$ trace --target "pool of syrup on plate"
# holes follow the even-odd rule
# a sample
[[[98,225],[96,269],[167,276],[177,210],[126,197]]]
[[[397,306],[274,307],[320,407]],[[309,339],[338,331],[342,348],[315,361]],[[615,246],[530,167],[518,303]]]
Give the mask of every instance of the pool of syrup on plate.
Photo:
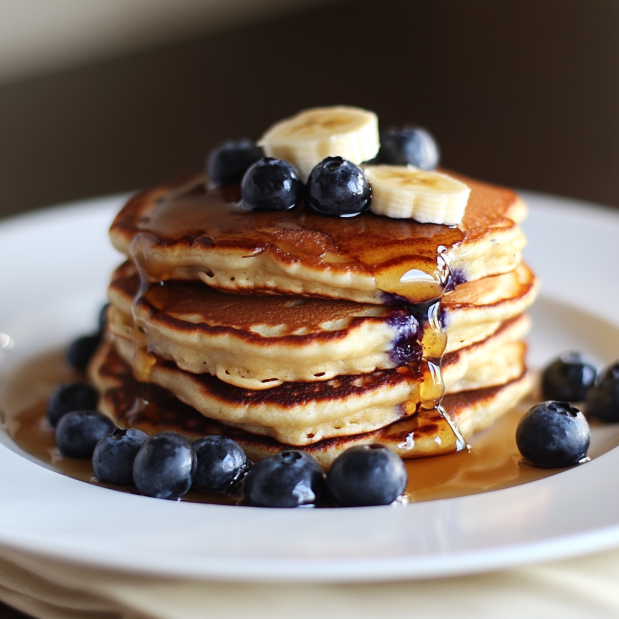
[[[444,456],[423,458],[406,461],[409,481],[406,490],[406,496],[410,502],[450,498],[485,492],[522,484],[555,474],[565,469],[542,469],[523,464],[515,443],[515,431],[519,418],[527,407],[526,403],[504,415],[489,428],[475,435],[470,442],[471,449]],[[78,480],[127,492],[138,493],[134,487],[103,484],[94,478],[91,461],[64,457],[57,449],[54,432],[46,418],[47,399],[57,384],[81,378],[66,366],[63,351],[54,351],[34,358],[24,364],[0,389],[0,406],[6,431],[19,447],[35,459],[58,472]],[[220,504],[235,504],[237,499],[223,495],[212,495],[191,491],[182,500]]]

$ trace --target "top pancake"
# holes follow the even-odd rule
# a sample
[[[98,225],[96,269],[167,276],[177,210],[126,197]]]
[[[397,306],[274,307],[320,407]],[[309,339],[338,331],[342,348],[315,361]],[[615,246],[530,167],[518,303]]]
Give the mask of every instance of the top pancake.
[[[367,303],[388,304],[404,300],[417,303],[439,298],[450,282],[470,281],[511,271],[519,264],[525,239],[517,223],[524,217],[526,207],[513,191],[462,178],[472,188],[463,223],[457,227],[418,223],[412,220],[396,220],[368,213],[345,219],[325,216],[314,212],[303,203],[288,211],[245,211],[239,207],[240,191],[237,185],[206,191],[203,177],[197,177],[185,184],[160,188],[137,195],[122,209],[111,227],[110,236],[115,247],[135,260],[149,280],[201,280],[218,289],[237,292],[337,298]]]

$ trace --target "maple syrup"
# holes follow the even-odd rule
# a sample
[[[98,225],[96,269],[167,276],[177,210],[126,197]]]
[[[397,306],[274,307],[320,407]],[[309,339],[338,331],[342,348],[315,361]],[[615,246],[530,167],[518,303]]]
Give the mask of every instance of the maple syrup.
[[[540,469],[522,463],[515,442],[515,428],[527,405],[525,404],[507,413],[487,429],[472,438],[470,449],[448,455],[405,460],[408,476],[406,495],[410,502],[450,498],[480,493],[521,484],[556,474],[564,469]],[[19,447],[41,463],[60,473],[81,481],[133,493],[137,492],[134,487],[102,484],[95,479],[90,461],[64,457],[56,446],[54,431],[46,420],[47,398],[58,384],[81,378],[64,363],[64,351],[54,351],[34,358],[22,365],[0,389],[0,406],[6,431]],[[237,499],[223,495],[209,495],[192,491],[183,500],[217,504],[236,504]]]

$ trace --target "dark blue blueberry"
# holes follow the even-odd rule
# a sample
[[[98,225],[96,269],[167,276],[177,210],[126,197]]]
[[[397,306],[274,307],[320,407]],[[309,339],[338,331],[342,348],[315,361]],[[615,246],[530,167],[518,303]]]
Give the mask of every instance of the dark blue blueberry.
[[[49,399],[47,412],[49,421],[52,426],[56,427],[62,416],[69,412],[83,410],[94,410],[98,404],[99,395],[95,388],[88,384],[82,381],[73,381],[73,382],[62,384],[56,388]]]
[[[433,170],[438,166],[440,158],[440,152],[436,142],[430,133],[421,127],[410,125],[399,127],[391,127],[381,134],[381,146],[376,159],[378,163],[397,165],[405,165],[409,164],[424,170]]]
[[[420,360],[422,355],[422,348],[418,340],[419,324],[416,318],[406,310],[400,310],[392,315],[388,320],[388,324],[398,330],[397,334],[393,341],[393,347],[391,352],[391,356],[396,364],[400,366],[410,362]]]
[[[102,334],[107,326],[108,318],[108,313],[110,306],[109,302],[102,307],[100,311],[98,320],[99,326],[99,333]]]
[[[448,281],[444,289],[444,293],[446,293],[454,290],[457,286],[467,282],[465,274],[460,270],[457,269],[450,272],[449,276]]]
[[[84,371],[88,365],[98,346],[101,340],[101,334],[98,332],[94,334],[80,337],[71,343],[67,351],[67,361],[73,368],[79,371]]]
[[[619,361],[606,368],[599,378],[596,384],[587,392],[586,401],[586,409],[588,414],[607,422],[619,422]]]
[[[583,359],[582,355],[577,352],[567,352],[562,354],[545,368],[542,374],[541,383],[542,397],[546,400],[555,400],[573,402],[584,401],[587,392],[594,384],[598,370],[590,363]]]
[[[269,157],[264,157],[252,165],[243,176],[241,187],[243,207],[248,210],[258,209],[265,210],[286,210],[292,208],[298,204],[303,194],[303,184],[296,168],[288,162]]]
[[[142,445],[135,459],[133,469],[133,480],[139,491],[144,495],[152,497],[168,499],[178,499],[188,492],[191,486],[196,467],[196,455],[190,443],[182,435],[172,432],[163,432],[153,436]]]
[[[193,443],[193,447],[197,458],[197,468],[194,477],[194,486],[201,490],[211,492],[220,492],[225,491],[242,478],[248,470],[248,461],[243,449],[233,440],[220,436],[208,436]]]
[[[314,457],[303,452],[297,451],[285,451],[262,460],[251,469],[246,478],[245,485],[245,498],[248,504],[263,507],[297,507],[305,505],[314,505],[324,501],[326,494],[324,472]]]
[[[408,300],[404,297],[393,293],[389,293],[384,291],[380,291],[381,300],[383,305],[391,306],[407,304]]]
[[[67,413],[60,420],[56,429],[56,442],[61,453],[66,456],[77,458],[91,458],[98,442],[105,436],[113,431],[115,427],[113,422],[103,414],[93,411],[82,410]]]
[[[249,139],[242,139],[228,141],[218,146],[209,153],[206,164],[206,171],[210,180],[214,185],[219,186],[236,183],[240,183],[245,173],[249,167],[263,156],[262,150]]]
[[[119,484],[129,484],[133,482],[133,466],[135,458],[141,446],[148,438],[148,434],[136,429],[115,429],[112,433],[103,437],[95,447],[92,458],[94,474],[100,481]]]
[[[336,458],[327,475],[327,488],[334,502],[340,507],[387,505],[392,503],[404,492],[407,482],[407,473],[404,463],[400,457],[382,444],[350,447]]]
[[[340,217],[352,217],[358,215],[370,207],[372,196],[371,186],[360,168],[351,162],[338,157],[328,157],[312,169],[307,183],[306,192],[309,207],[322,214]]]
[[[536,466],[545,467],[563,467],[575,465],[581,460],[586,457],[590,442],[590,432],[588,423],[581,411],[574,407],[568,402],[553,401],[548,401],[535,405],[524,414],[519,423],[516,432],[516,442],[519,450],[523,457]]]

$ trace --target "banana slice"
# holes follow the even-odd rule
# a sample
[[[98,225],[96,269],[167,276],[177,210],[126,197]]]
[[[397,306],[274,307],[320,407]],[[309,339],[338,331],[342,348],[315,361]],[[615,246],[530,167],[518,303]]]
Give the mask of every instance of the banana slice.
[[[335,107],[314,108],[303,111],[295,116],[274,124],[262,137],[257,144],[263,148],[266,155],[285,160],[295,165],[305,182],[313,168],[327,156],[339,156],[356,164],[372,159],[377,154],[379,147],[378,118],[374,113],[359,108],[339,106]]]
[[[411,218],[419,222],[452,225],[461,224],[470,194],[470,188],[463,183],[445,174],[423,170],[410,166],[377,165],[379,166],[364,166],[364,172],[372,188],[371,212],[393,218]]]

